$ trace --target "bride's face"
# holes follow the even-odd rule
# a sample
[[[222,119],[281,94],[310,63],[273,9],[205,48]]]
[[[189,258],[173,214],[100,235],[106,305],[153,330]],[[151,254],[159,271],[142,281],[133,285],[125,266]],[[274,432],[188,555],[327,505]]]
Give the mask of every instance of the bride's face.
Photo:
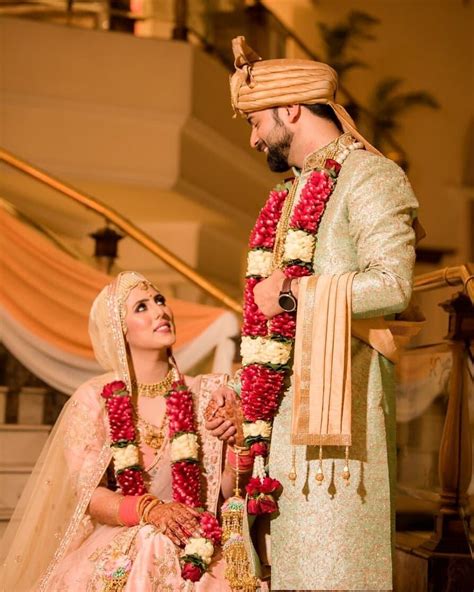
[[[167,305],[164,296],[151,286],[142,284],[131,290],[126,301],[126,308],[125,323],[127,328],[126,339],[132,350],[159,350],[172,346],[176,340],[172,311]]]

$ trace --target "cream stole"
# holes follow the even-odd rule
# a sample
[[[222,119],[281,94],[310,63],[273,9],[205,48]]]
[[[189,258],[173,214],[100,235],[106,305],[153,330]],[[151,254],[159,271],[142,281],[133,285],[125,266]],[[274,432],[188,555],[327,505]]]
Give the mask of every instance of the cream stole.
[[[299,285],[297,322],[294,355],[293,380],[294,391],[291,436],[292,445],[317,445],[350,446],[352,442],[351,429],[351,336],[357,337],[394,363],[398,358],[400,347],[421,329],[421,322],[403,321],[385,321],[382,317],[360,320],[352,320],[352,284],[355,272],[335,276],[323,275],[302,278]]]

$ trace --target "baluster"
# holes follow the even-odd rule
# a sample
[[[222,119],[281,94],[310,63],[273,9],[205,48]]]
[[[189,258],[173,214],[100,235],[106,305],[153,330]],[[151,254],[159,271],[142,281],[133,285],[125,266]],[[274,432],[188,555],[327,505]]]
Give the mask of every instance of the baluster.
[[[468,389],[471,385],[467,369],[467,357],[469,353],[469,343],[474,337],[474,329],[472,325],[473,309],[470,299],[461,293],[451,300],[440,305],[450,314],[448,339],[452,340],[453,363],[446,417],[439,451],[439,475],[441,487],[441,505],[436,520],[436,527],[433,536],[423,544],[422,548],[435,553],[452,553],[470,555],[468,498],[467,493],[472,474],[472,441],[470,430],[468,399]]]
[[[188,13],[188,5],[187,0],[174,0],[174,21],[175,23],[172,34],[172,40],[180,40],[187,41],[188,37],[188,29],[187,25]]]

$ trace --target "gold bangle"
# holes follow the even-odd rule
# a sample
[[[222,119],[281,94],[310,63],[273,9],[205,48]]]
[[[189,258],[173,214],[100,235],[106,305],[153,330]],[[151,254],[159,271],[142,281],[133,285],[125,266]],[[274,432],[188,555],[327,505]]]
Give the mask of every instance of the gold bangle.
[[[142,510],[144,505],[156,498],[153,495],[149,494],[145,494],[139,499],[137,507],[137,511],[139,514]]]
[[[145,508],[141,517],[140,523],[147,524],[149,524],[149,515],[152,509],[156,507],[157,505],[161,505],[163,503],[162,501],[158,499],[154,499]]]
[[[246,447],[243,447],[235,445],[234,446],[230,445],[229,446],[229,447],[232,451],[235,454],[239,456],[249,456],[250,454],[250,449]]]
[[[149,503],[155,499],[156,498],[152,495],[150,494],[146,494],[142,496],[137,505],[137,515],[138,515],[140,522],[143,513],[148,503]]]
[[[149,494],[146,494],[139,502],[137,508],[137,513],[139,517],[140,520],[147,505],[153,501],[154,497]]]

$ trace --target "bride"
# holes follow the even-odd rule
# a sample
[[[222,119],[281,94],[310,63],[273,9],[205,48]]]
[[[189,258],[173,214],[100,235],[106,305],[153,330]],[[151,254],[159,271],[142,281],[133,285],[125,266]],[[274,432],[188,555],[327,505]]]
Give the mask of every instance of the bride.
[[[97,360],[108,372],[83,384],[68,401],[33,472],[2,541],[3,589],[9,592],[38,591],[70,592],[225,591],[230,590],[224,579],[224,565],[219,549],[220,529],[214,516],[220,492],[227,498],[231,493],[235,476],[229,464],[222,470],[222,443],[204,431],[204,413],[211,394],[226,381],[222,375],[209,375],[190,380],[179,373],[170,353],[176,338],[172,312],[161,293],[142,276],[134,272],[123,272],[95,299],[90,315],[90,335]]]

